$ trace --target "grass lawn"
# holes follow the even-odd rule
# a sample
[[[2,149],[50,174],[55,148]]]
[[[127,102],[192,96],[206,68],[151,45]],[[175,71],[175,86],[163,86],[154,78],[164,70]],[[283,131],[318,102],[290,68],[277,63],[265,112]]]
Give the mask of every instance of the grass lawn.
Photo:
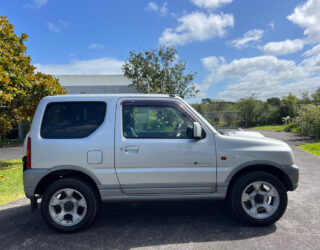
[[[25,196],[23,188],[23,180],[22,176],[23,172],[22,163],[21,159],[15,159],[17,160],[1,161],[0,162],[0,205],[2,205],[12,201],[16,200]]]
[[[284,131],[285,127],[285,125],[268,125],[266,126],[253,127],[250,129],[259,129],[266,130],[270,130],[278,132],[280,131]]]
[[[320,156],[320,143],[313,143],[311,144],[306,144],[298,146],[298,147],[315,155]]]

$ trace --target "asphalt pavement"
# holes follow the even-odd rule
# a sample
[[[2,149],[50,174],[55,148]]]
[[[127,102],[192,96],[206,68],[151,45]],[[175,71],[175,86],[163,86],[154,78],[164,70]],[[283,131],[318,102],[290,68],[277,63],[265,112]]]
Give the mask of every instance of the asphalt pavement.
[[[188,201],[117,203],[106,203],[101,206],[99,214],[93,225],[86,231],[73,234],[60,234],[49,228],[42,220],[39,211],[31,214],[27,199],[21,199],[15,202],[0,207],[0,249],[152,249],[272,249],[320,249],[320,158],[295,147],[295,145],[303,143],[305,139],[294,134],[283,132],[259,131],[267,136],[283,140],[291,146],[294,152],[296,164],[300,166],[300,181],[298,189],[294,192],[289,192],[289,201],[287,210],[283,217],[274,225],[266,227],[250,227],[244,226],[234,219],[227,203],[223,201]]]
[[[0,147],[0,161],[15,159],[19,158],[21,159],[23,155],[23,148],[22,146],[18,146],[16,147]]]

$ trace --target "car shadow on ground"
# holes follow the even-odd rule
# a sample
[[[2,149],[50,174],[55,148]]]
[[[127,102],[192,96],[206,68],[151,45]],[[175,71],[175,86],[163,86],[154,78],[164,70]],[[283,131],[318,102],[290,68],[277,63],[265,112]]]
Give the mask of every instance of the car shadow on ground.
[[[227,202],[223,201],[159,201],[157,202],[113,203],[101,204],[100,211],[94,224],[87,231],[71,234],[64,234],[58,233],[46,226],[42,220],[39,210],[31,215],[29,206],[23,206],[5,209],[0,211],[0,248],[34,248],[35,246],[49,248],[75,248],[80,249],[89,248],[128,249],[136,247],[147,247],[171,244],[177,244],[195,242],[205,242],[238,240],[264,236],[275,232],[277,228],[273,225],[266,227],[246,227],[233,218]]]

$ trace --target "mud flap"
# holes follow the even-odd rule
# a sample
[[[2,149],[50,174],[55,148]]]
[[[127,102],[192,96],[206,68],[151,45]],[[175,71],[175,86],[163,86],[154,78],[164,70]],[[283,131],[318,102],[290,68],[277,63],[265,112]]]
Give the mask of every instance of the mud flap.
[[[37,198],[36,197],[32,197],[31,199],[30,197],[31,207],[31,211],[32,213],[36,211],[38,207]]]

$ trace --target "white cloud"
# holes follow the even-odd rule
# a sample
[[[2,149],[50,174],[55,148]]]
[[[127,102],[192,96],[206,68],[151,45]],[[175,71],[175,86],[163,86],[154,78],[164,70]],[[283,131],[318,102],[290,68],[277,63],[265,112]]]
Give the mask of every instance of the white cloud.
[[[289,92],[299,96],[304,92],[313,92],[320,87],[320,77],[312,77],[301,80],[292,81],[287,84],[282,84],[273,79],[273,76],[263,72],[257,75],[252,73],[242,80],[237,83],[229,85],[226,89],[218,94],[218,99],[237,100],[242,97],[246,97],[254,93],[257,98],[264,100],[271,97],[278,97],[280,98],[289,94]]]
[[[210,73],[203,83],[199,85],[203,97],[212,85],[221,83],[228,84],[224,90],[218,93],[217,98],[235,101],[242,97],[248,96],[254,93],[258,98],[263,99],[270,97],[276,96],[280,97],[289,93],[300,94],[304,91],[312,91],[320,87],[320,73],[319,75],[320,62],[317,69],[311,63],[313,58],[307,58],[298,65],[293,61],[280,59],[274,56],[257,56],[259,57],[243,58],[226,63],[224,59],[214,57],[202,58],[203,65]]]
[[[226,32],[228,27],[233,27],[234,23],[233,14],[217,14],[209,13],[211,14],[206,14],[202,12],[192,12],[194,13],[187,14],[183,16],[178,19],[179,26],[175,28],[166,28],[159,39],[160,44],[173,45],[184,45],[191,42],[196,41],[205,41],[210,39],[214,37],[222,37]]]
[[[53,32],[61,32],[61,29],[52,22],[48,22],[47,25],[48,29]]]
[[[157,12],[159,7],[158,6],[155,2],[149,2],[148,5],[147,9]]]
[[[320,24],[319,26],[320,20],[320,0],[309,0],[304,4],[296,7],[293,14],[289,15],[287,18],[294,23],[298,25],[304,29],[304,33],[308,38],[311,42],[320,42]]]
[[[49,0],[33,0],[32,3],[27,4],[22,7],[27,8],[38,8],[38,9],[46,5],[48,1]]]
[[[305,52],[303,55],[305,59],[301,62],[301,64],[315,71],[320,72],[320,44],[318,44],[311,49]]]
[[[69,23],[62,20],[58,20],[56,23],[52,22],[47,22],[47,26],[50,31],[58,33],[62,31],[62,30],[67,28],[71,25]]]
[[[303,40],[299,39],[292,40],[288,39],[287,40],[278,42],[270,42],[265,45],[264,44],[263,50],[266,54],[271,55],[284,55],[294,53],[302,49],[303,49],[304,45],[305,44]]]
[[[268,27],[272,30],[274,30],[275,26],[275,25],[274,21],[271,21],[268,25]]]
[[[218,66],[221,62],[224,63],[225,61],[226,60],[222,57],[218,57],[220,58],[213,56],[209,56],[211,57],[206,57],[201,59],[203,65],[206,69],[210,71]]]
[[[168,13],[167,2],[163,2],[165,3],[161,6],[158,5],[154,2],[149,2],[147,7],[146,10],[151,11],[158,13],[162,16],[166,16]]]
[[[210,9],[213,9],[221,7],[222,5],[231,3],[234,0],[191,0],[192,3],[199,7]]]
[[[89,49],[104,49],[104,45],[95,43],[93,43],[89,45]]]
[[[303,55],[309,57],[307,56],[311,56],[315,55],[320,54],[320,44],[319,44],[315,46],[311,49],[305,52]]]
[[[231,41],[230,44],[233,47],[240,49],[251,46],[256,43],[260,41],[264,33],[264,31],[260,29],[252,29],[254,30],[250,30],[243,35],[242,37]]]
[[[88,60],[74,60],[68,64],[35,64],[37,71],[41,72],[55,75],[64,74],[77,74],[90,75],[97,74],[95,75],[110,74],[122,74],[121,68],[124,62],[119,60],[115,58],[103,57],[105,58],[100,58]]]

